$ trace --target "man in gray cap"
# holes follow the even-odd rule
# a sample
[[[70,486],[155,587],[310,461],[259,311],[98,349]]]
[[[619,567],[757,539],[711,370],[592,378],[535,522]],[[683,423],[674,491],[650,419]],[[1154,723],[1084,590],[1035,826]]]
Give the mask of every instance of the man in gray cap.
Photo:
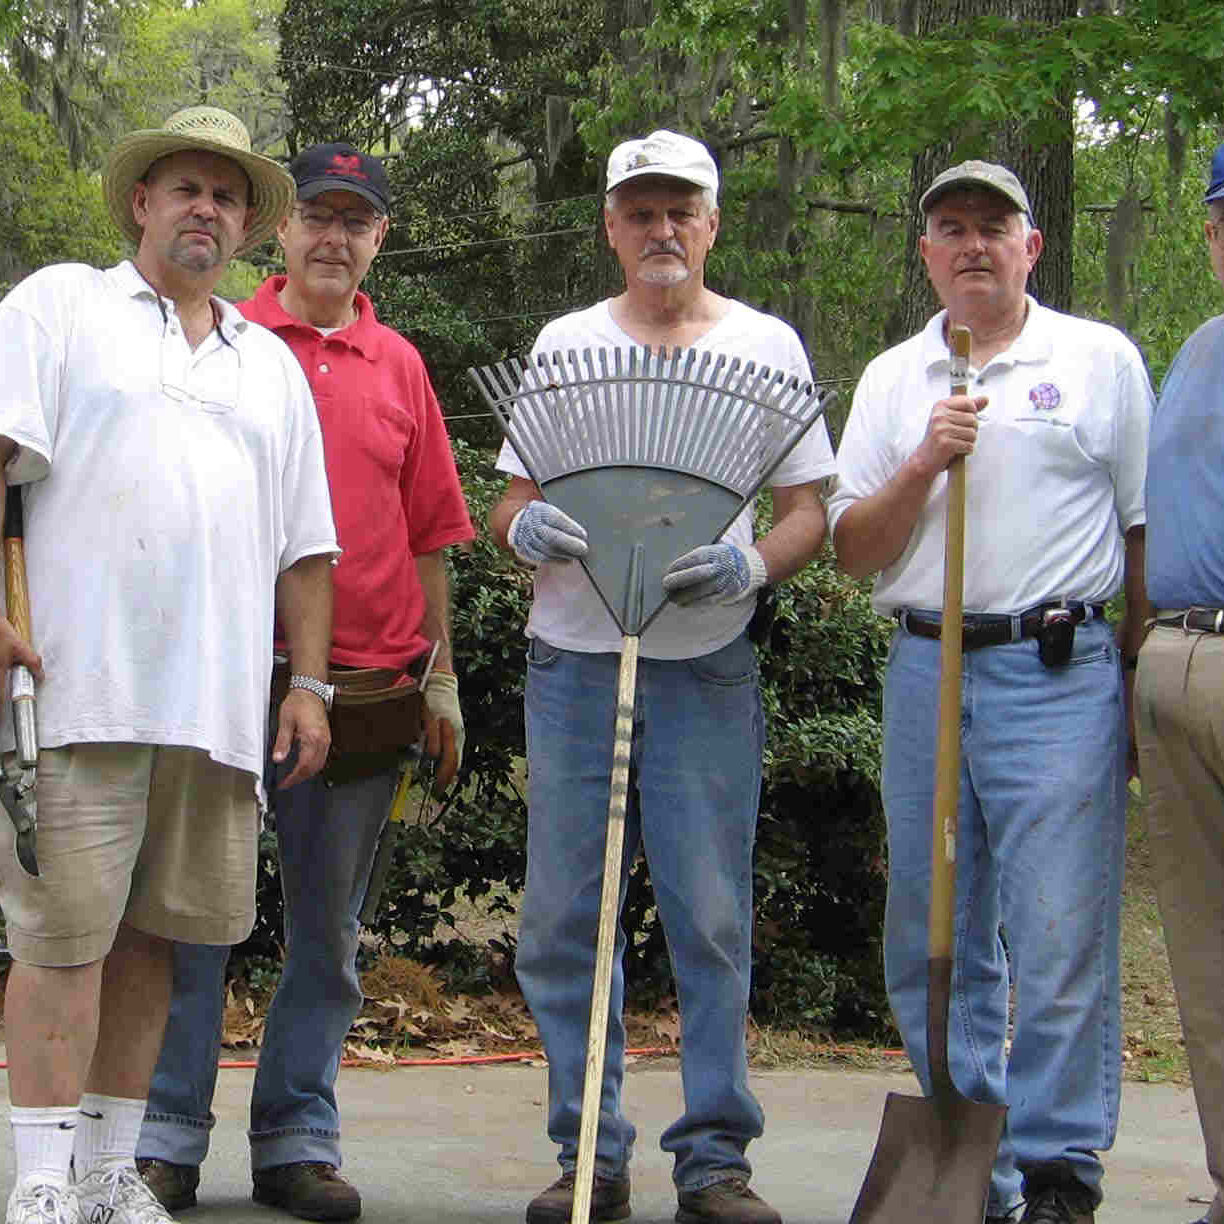
[[[1087,1224],[1101,1198],[1099,1152],[1114,1141],[1120,1081],[1119,935],[1128,743],[1123,662],[1138,650],[1143,614],[1143,481],[1152,393],[1135,346],[1113,328],[1053,312],[1025,294],[1027,278],[1043,247],[1023,185],[1003,166],[971,160],[940,174],[920,200],[927,224],[919,248],[944,309],[919,334],[871,361],[858,385],[838,456],[838,485],[828,509],[839,562],[854,576],[876,575],[873,606],[898,622],[886,672],[882,788],[890,839],[884,962],[890,1002],[913,1064],[929,1091],[926,1033],[927,927],[948,463],[968,455],[963,701],[954,970],[948,1055],[956,1087],[969,1098],[1009,1105],[989,1192],[988,1219],[1007,1220],[1024,1200],[1024,1224]],[[949,327],[968,325],[974,338],[968,395],[949,395]],[[1116,640],[1103,619],[1104,605],[1125,584],[1128,609]],[[1016,988],[1013,1038],[1008,1055],[1009,967]]]
[[[1224,742],[1224,555],[1218,529],[1224,507],[1224,473],[1218,460],[1224,440],[1224,315],[1207,320],[1185,343],[1165,377],[1152,429],[1146,489],[1148,525],[1147,587],[1155,612],[1153,626],[1139,654],[1136,688],[1136,718],[1150,842],[1158,895],[1210,1174],[1217,1190],[1212,1205],[1197,1224],[1224,1224],[1224,1031],[1220,1010],[1220,985],[1224,971],[1224,802],[1220,745]],[[1224,286],[1224,145],[1220,145],[1213,157],[1204,231],[1213,273]]]
[[[760,585],[785,581],[811,559],[825,537],[825,518],[815,484],[835,467],[824,424],[818,423],[773,475],[773,528],[754,543],[749,507],[717,543],[677,558],[663,581],[672,601],[641,636],[625,860],[642,844],[674,967],[681,1019],[685,1112],[663,1135],[662,1146],[674,1154],[679,1224],[777,1224],[779,1215],[750,1189],[746,1147],[763,1130],[762,1110],[748,1087],[745,1030],[751,969],[752,853],[760,785],[763,726],[755,658],[746,633]],[[535,570],[525,702],[530,782],[528,865],[515,969],[544,1041],[549,1063],[549,1135],[558,1145],[562,1177],[528,1204],[528,1224],[568,1224],[571,1214],[598,920],[621,633],[574,559],[586,554],[585,529],[546,503],[508,446],[498,460],[512,478],[489,523],[498,541]],[[624,293],[548,323],[533,351],[680,345],[729,354],[810,381],[812,375],[800,339],[787,324],[706,287],[704,263],[718,233],[718,173],[707,147],[685,135],[662,130],[615,147],[607,166],[606,234],[626,276]],[[616,955],[597,1143],[592,1219],[628,1217],[634,1127],[620,1111],[624,1045],[622,957]]]
[[[134,1151],[171,996],[171,941],[232,944],[252,930],[274,614],[285,630],[293,675],[281,708],[274,757],[293,764],[283,784],[294,785],[322,767],[330,742],[325,702],[335,537],[318,420],[305,377],[288,347],[212,293],[232,256],[269,239],[293,198],[293,179],[274,162],[251,152],[247,130],[236,117],[213,107],[193,107],[118,143],[102,180],[114,220],[137,247],[134,257],[104,271],[70,263],[42,269],[0,301],[0,455],[5,483],[23,486],[31,611],[39,658],[0,620],[0,665],[24,662],[38,671],[38,877],[27,876],[14,857],[13,828],[0,852],[0,892],[12,965],[4,1005],[16,1174],[6,1224],[63,1224],[80,1218],[107,1224],[156,1224],[169,1218],[136,1172]]]

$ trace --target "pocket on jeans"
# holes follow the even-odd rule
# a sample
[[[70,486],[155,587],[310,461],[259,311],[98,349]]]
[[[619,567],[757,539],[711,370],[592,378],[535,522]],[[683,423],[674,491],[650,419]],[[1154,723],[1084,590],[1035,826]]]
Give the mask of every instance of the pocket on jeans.
[[[529,666],[540,667],[548,667],[555,663],[563,653],[560,648],[554,646],[538,636],[529,639],[527,651],[527,661]]]
[[[730,686],[741,685],[756,682],[758,670],[755,652],[745,635],[741,635],[726,646],[709,654],[689,660],[687,665],[700,680],[715,684]]]

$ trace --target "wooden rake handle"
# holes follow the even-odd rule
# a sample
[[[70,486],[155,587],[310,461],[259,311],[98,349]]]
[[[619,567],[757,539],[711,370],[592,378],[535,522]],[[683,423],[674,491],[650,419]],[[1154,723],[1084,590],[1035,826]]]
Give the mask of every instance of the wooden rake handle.
[[[587,1052],[571,1224],[589,1224],[606,1047],[606,1039],[620,890],[621,862],[623,852],[639,642],[637,635],[623,636],[619,668],[612,768],[601,899],[589,1023]]]

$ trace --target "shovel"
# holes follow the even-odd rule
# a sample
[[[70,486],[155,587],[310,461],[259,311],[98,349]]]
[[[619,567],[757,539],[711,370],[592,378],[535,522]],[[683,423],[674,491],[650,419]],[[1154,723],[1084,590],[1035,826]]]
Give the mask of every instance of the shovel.
[[[942,615],[940,685],[928,940],[928,990],[927,1047],[931,1081],[930,1098],[888,1093],[878,1140],[849,1224],[983,1224],[991,1172],[1006,1118],[1006,1106],[973,1101],[958,1093],[949,1074],[947,1038],[953,951],[960,760],[965,496],[964,457],[958,455],[948,466],[944,607]],[[971,337],[967,327],[952,327],[952,394],[966,394]]]

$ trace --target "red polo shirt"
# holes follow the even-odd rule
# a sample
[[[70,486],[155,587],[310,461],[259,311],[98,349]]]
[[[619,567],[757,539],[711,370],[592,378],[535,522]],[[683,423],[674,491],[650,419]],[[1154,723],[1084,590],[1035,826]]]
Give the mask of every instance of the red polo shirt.
[[[333,664],[402,668],[429,645],[419,631],[426,603],[413,558],[474,537],[440,409],[420,354],[410,342],[377,320],[369,297],[359,292],[356,297],[357,321],[327,336],[285,312],[276,296],[287,278],[275,275],[262,284],[252,299],[238,305],[244,316],[274,331],[294,352],[311,386],[320,419],[335,522],[342,554],[334,571]]]

